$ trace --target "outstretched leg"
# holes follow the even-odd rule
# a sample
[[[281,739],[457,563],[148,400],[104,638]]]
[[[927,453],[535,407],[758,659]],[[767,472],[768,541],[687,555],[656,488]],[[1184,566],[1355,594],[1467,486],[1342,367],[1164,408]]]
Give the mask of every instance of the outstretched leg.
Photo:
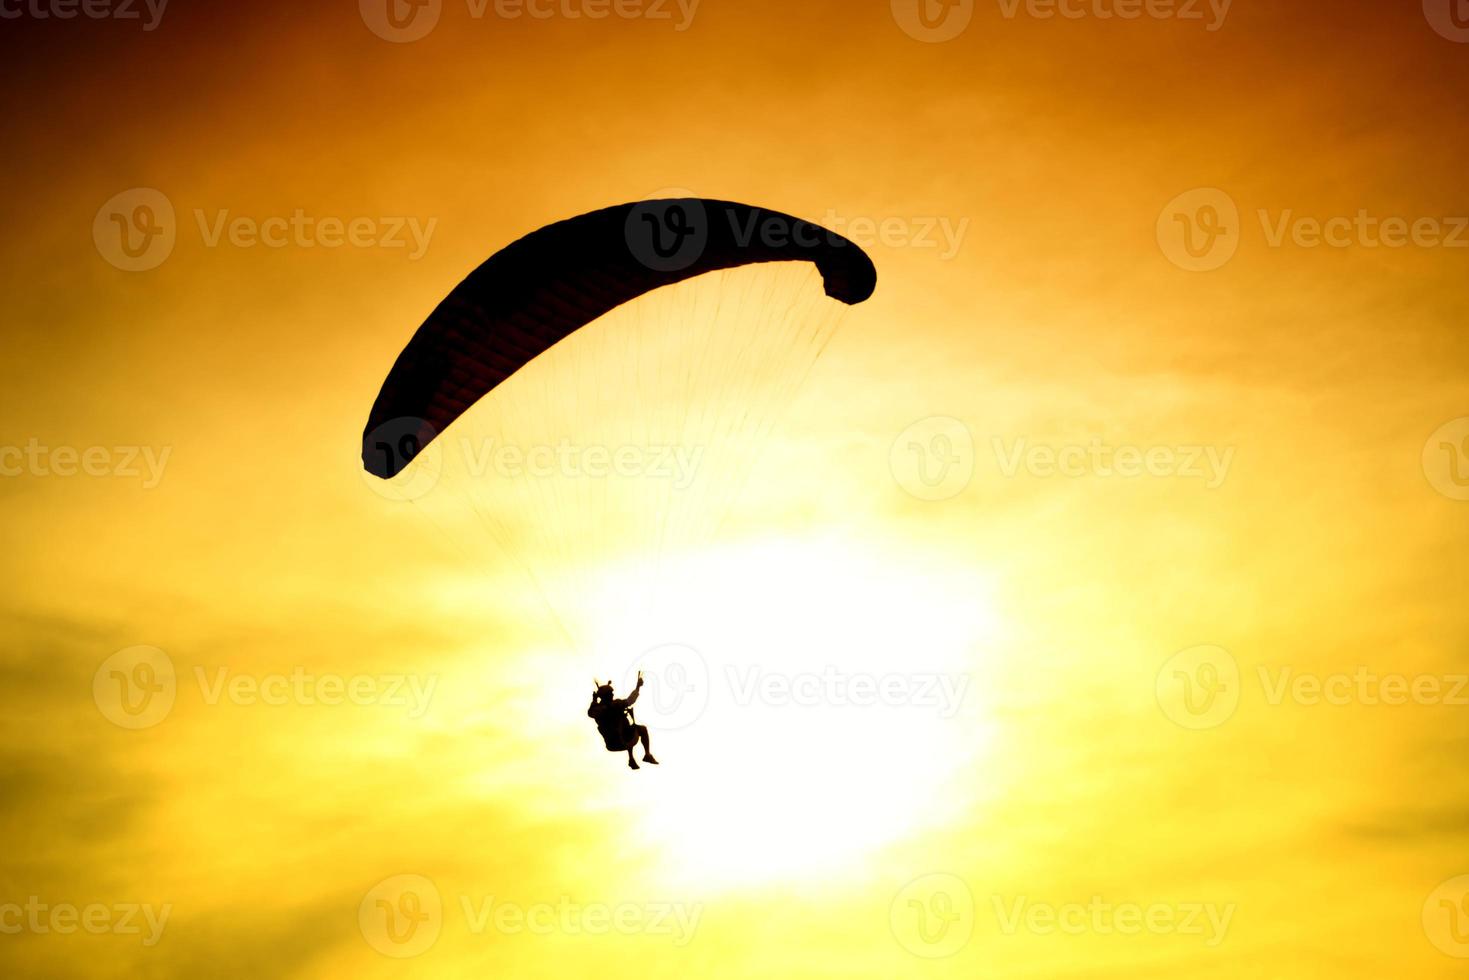
[[[643,749],[643,761],[656,765],[660,763],[651,755],[649,733],[647,727],[642,725],[635,725],[634,731],[641,742]],[[631,748],[629,754],[631,758]]]
[[[640,768],[634,756],[634,749],[638,743],[638,737],[635,729],[627,732],[627,738],[626,749],[628,757],[628,767],[635,770]]]

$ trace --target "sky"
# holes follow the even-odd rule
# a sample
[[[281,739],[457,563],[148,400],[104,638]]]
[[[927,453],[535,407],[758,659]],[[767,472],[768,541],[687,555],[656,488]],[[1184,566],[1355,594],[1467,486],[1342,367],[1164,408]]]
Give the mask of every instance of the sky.
[[[1444,0],[1338,3],[907,0],[664,0],[203,5],[7,0],[2,5],[5,142],[0,488],[6,590],[0,597],[0,966],[7,975],[47,977],[786,976],[1057,978],[1459,976],[1469,955],[1469,617],[1461,597],[1469,566],[1469,195],[1464,184],[1469,14]],[[871,301],[838,310],[801,266],[772,266],[697,279],[614,312],[547,355],[446,433],[443,457],[387,485],[360,471],[361,428],[391,362],[433,306],[480,261],[536,227],[606,205],[685,194],[756,203],[830,226],[865,247],[880,272]],[[584,711],[594,677],[627,689],[640,668],[657,767],[606,752]],[[588,475],[587,449],[631,450],[629,474]],[[542,475],[494,454],[572,447]]]

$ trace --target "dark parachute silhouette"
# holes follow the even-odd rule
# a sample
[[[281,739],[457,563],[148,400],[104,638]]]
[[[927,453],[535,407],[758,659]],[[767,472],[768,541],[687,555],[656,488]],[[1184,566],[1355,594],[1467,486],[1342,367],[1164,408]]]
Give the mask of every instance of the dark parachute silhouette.
[[[409,341],[384,381],[365,427],[361,449],[369,483],[386,497],[410,502],[468,563],[472,582],[481,574],[493,579],[481,593],[487,602],[508,603],[502,556],[519,563],[575,649],[588,659],[576,671],[601,674],[648,661],[646,651],[690,636],[688,592],[708,570],[716,539],[774,429],[848,309],[873,294],[877,271],[861,248],[830,230],[776,211],[723,201],[683,198],[620,205],[553,224],[516,241],[479,266],[438,305]],[[659,686],[643,702],[657,715]],[[799,462],[782,472],[805,477]],[[476,530],[495,547],[481,547]]]
[[[367,472],[386,480],[396,475],[463,413],[527,364],[572,333],[614,309],[656,289],[711,272],[760,263],[806,261],[818,268],[828,296],[850,306],[867,300],[876,288],[876,268],[861,248],[833,231],[776,211],[718,200],[676,199],[632,203],[600,210],[547,226],[511,244],[478,267],[439,304],[402,351],[380,391],[364,431],[362,458]]]

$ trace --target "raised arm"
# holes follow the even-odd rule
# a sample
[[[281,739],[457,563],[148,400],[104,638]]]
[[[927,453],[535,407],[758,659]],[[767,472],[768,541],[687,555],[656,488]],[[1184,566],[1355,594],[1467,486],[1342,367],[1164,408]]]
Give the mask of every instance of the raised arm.
[[[637,700],[644,682],[640,671],[634,691],[629,697],[618,702],[621,707],[626,708],[632,706]]]

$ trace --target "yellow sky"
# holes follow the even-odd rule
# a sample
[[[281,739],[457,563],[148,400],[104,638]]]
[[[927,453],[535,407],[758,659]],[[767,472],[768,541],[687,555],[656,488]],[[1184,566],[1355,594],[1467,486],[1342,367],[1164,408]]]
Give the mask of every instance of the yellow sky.
[[[1469,455],[1463,164],[1469,49],[1434,4],[1338,4],[1329,14],[1237,0],[1222,17],[1100,16],[1128,5],[960,4],[945,42],[887,3],[704,2],[656,16],[511,18],[446,0],[426,37],[396,44],[373,33],[374,7],[166,8],[153,31],[124,19],[7,19],[19,56],[7,72],[6,382],[0,386],[6,642],[0,648],[0,966],[33,976],[617,976],[1450,977],[1469,953],[1466,573]],[[633,481],[470,490],[451,466],[423,499],[393,500],[359,472],[359,431],[386,369],[428,309],[490,252],[549,221],[670,189],[766,205],[849,231],[879,266],[877,295],[849,312],[768,440],[714,445],[710,467],[754,465],[719,531],[685,532],[656,576],[618,548],[665,514]],[[615,340],[677,321],[670,303],[602,326],[530,395],[465,421],[464,436],[563,410],[570,391],[673,356]],[[638,663],[655,679],[642,707],[662,766],[629,773],[582,714],[593,674],[623,683]],[[647,442],[678,398],[657,384],[624,411],[567,410],[526,442],[594,423],[599,441]],[[107,233],[145,203],[172,233],[172,251],[130,258]],[[632,512],[569,559],[593,514],[578,491]],[[692,308],[751,283],[735,275],[691,286]],[[363,244],[332,247],[322,219],[362,223]],[[469,503],[499,504],[513,533],[498,533]],[[173,698],[119,699],[142,679]]]

